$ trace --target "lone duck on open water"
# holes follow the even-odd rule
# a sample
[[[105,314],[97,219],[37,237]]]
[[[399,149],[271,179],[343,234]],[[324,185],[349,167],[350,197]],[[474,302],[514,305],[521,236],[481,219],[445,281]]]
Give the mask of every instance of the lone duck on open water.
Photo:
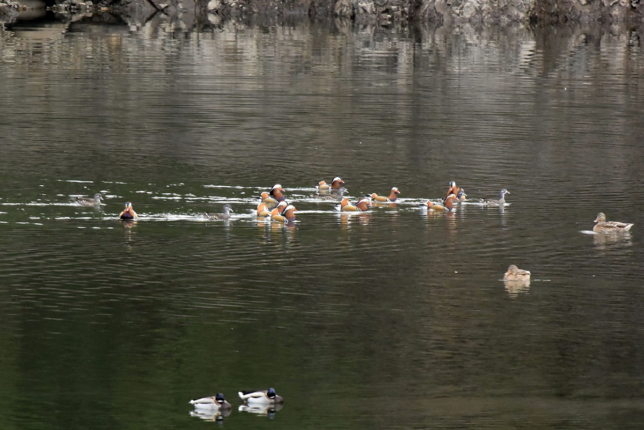
[[[607,221],[605,214],[600,212],[597,216],[594,222],[596,223],[593,229],[594,232],[627,232],[633,227],[634,223],[626,223],[611,221]]]
[[[508,190],[504,189],[502,189],[499,195],[499,199],[495,200],[481,199],[480,202],[481,203],[486,206],[502,206],[506,203],[504,197],[507,194],[511,194]]]
[[[74,198],[74,202],[75,202],[82,206],[91,207],[97,207],[101,205],[101,200],[103,200],[102,194],[100,193],[96,193],[93,198],[83,197],[78,197]]]
[[[504,281],[529,281],[531,273],[528,271],[520,269],[515,265],[510,265],[507,272],[504,275]]]
[[[125,205],[125,209],[120,213],[119,218],[125,220],[139,219],[137,214],[133,209],[131,202],[126,202]]]

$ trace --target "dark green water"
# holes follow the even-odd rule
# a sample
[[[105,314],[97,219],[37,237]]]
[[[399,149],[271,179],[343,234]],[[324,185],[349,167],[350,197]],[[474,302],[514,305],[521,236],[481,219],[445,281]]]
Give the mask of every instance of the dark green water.
[[[317,24],[263,28],[233,24],[178,33],[163,27],[132,32],[120,25],[97,31],[72,25],[52,36],[51,26],[17,23],[0,32],[0,424],[6,429],[201,428],[214,425],[190,415],[189,399],[224,392],[234,411],[222,423],[228,428],[493,428],[610,429],[641,428],[644,418],[644,303],[643,276],[644,56],[631,30],[422,28],[381,30]],[[347,217],[313,196],[315,183],[341,175],[352,197],[399,187],[403,200],[395,207],[377,207],[369,214]],[[289,228],[259,223],[252,217],[259,193],[280,182],[299,211],[297,224]],[[238,411],[237,390],[274,386],[286,402],[271,418]],[[443,197],[450,179],[463,186],[471,199],[453,214],[428,216],[417,209],[423,201]],[[630,236],[589,235],[599,210],[611,219],[636,223]],[[533,272],[530,287],[512,289],[500,280],[510,263]],[[236,215],[229,222],[204,222],[199,213],[220,211],[224,203],[231,203]],[[511,190],[506,209],[480,207],[478,197],[495,197],[500,188]],[[101,210],[76,206],[69,196],[106,194]],[[142,219],[129,227],[116,219],[125,201],[131,201]]]

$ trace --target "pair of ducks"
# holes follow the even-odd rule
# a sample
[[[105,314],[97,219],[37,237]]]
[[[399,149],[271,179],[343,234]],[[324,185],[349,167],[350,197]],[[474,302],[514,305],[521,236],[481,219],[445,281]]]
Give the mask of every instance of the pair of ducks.
[[[99,207],[103,198],[102,193],[96,193],[93,198],[82,197],[78,197],[73,200],[81,206],[90,207]],[[138,219],[138,215],[133,209],[131,202],[126,202],[124,210],[119,214],[119,218],[125,220],[129,220]]]
[[[283,404],[283,398],[277,394],[273,387],[263,391],[242,391],[238,393],[239,397],[246,403],[250,405],[258,405],[279,404]],[[195,408],[202,408],[226,410],[230,410],[232,406],[230,403],[226,401],[224,396],[221,392],[214,396],[213,396],[192,400],[189,403],[195,406]]]

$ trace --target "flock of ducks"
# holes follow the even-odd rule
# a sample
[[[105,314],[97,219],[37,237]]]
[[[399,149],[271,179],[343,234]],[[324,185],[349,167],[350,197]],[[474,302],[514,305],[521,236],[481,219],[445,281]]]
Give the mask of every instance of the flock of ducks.
[[[317,186],[317,197],[324,200],[339,201],[336,209],[341,212],[368,212],[375,203],[395,203],[401,193],[396,186],[391,189],[387,197],[373,193],[365,196],[352,203],[343,195],[347,190],[341,177],[335,177],[329,184],[324,181],[319,182]],[[295,221],[297,208],[286,201],[285,190],[280,184],[276,184],[267,192],[262,192],[256,213],[258,219],[287,224]],[[453,212],[456,205],[465,201],[467,194],[452,181],[445,196],[442,200],[442,204],[435,203],[428,200],[422,208],[428,211],[436,211]],[[599,233],[611,233],[628,232],[634,224],[611,221],[607,221],[605,215],[600,212],[596,217],[593,231]],[[504,281],[512,281],[529,282],[531,273],[512,264],[504,275]],[[511,193],[505,188],[500,191],[498,199],[482,199],[478,202],[485,206],[492,206],[503,207],[506,203],[505,196]],[[96,207],[100,206],[103,199],[101,193],[96,193],[93,198],[82,197],[74,199],[79,205]],[[209,220],[228,220],[234,211],[230,205],[226,204],[223,208],[223,213],[214,214],[204,213],[202,216]],[[119,218],[126,220],[138,219],[138,217],[130,202],[126,202],[124,210],[120,213]]]
[[[261,391],[240,391],[238,394],[244,403],[239,407],[239,411],[244,411],[268,415],[272,412],[280,408],[284,401],[282,397],[277,394],[273,387],[267,390]],[[205,397],[193,400],[189,402],[195,409],[191,415],[211,420],[217,420],[229,415],[232,410],[232,405],[227,401],[222,393],[219,393],[215,396]]]

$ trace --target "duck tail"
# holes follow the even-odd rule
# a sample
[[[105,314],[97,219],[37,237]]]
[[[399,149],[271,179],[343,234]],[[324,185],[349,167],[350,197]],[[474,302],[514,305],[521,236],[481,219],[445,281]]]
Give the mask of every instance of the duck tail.
[[[624,231],[628,231],[635,225],[633,224],[628,224],[624,229]]]

